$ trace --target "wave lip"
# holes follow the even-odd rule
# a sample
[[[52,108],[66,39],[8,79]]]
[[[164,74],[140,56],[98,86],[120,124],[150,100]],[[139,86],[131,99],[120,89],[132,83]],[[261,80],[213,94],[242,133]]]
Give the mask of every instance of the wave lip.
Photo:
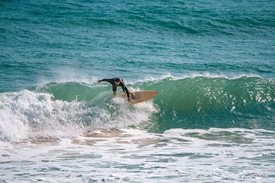
[[[151,101],[132,106],[127,104],[127,102],[119,98],[112,98],[110,85],[104,84],[88,83],[79,82],[49,83],[33,91],[25,90],[19,92],[3,93],[0,96],[0,141],[13,141],[40,136],[48,137],[66,137],[77,136],[88,130],[100,129],[138,127],[143,127],[155,132],[163,132],[169,129],[178,128],[192,129],[225,128],[250,128],[254,129],[261,128],[271,130],[275,129],[273,121],[275,108],[275,83],[273,79],[268,79],[251,76],[243,76],[232,78],[221,76],[205,75],[201,76],[195,75],[183,77],[174,77],[171,75],[157,79],[153,78],[130,83],[128,86],[134,90],[156,90],[160,93]]]
[[[242,75],[232,76],[203,73],[205,74],[194,73],[194,74],[182,76],[174,76],[170,74],[157,78],[150,78],[131,82],[127,82],[128,86],[134,90],[156,90],[160,93],[153,99],[154,107],[159,110],[149,113],[147,117],[148,123],[154,123],[152,131],[164,131],[171,128],[206,128],[217,127],[226,128],[230,127],[259,128],[264,128],[273,129],[272,117],[274,118],[275,86],[273,79],[262,78],[256,75]],[[57,83],[53,85],[48,85],[46,91],[53,94],[58,99],[71,101],[75,99],[88,102],[92,106],[97,106],[100,110],[105,104],[110,102],[110,98],[111,90],[108,84],[102,85],[92,84],[88,86],[75,82],[68,83]],[[124,121],[130,119],[129,115],[133,111],[124,109],[127,113],[128,118],[122,118],[119,120]],[[104,121],[107,123],[108,119],[104,117]]]

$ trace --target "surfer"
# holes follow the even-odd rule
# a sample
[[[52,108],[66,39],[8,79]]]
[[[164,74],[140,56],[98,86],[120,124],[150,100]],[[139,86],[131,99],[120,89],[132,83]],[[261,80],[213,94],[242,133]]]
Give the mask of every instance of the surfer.
[[[106,79],[98,80],[98,83],[105,81],[106,82],[110,82],[108,83],[112,84],[113,95],[116,96],[117,86],[120,86],[123,90],[124,93],[126,93],[128,100],[129,103],[130,101],[130,94],[134,96],[133,93],[130,93],[127,88],[123,80],[124,79],[118,78],[112,78],[110,79]]]

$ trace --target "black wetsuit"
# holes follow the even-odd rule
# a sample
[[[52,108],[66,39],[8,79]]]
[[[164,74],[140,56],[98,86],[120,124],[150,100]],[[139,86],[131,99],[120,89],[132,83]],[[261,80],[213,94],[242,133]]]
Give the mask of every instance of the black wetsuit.
[[[128,94],[127,95],[128,100],[130,100],[129,96],[129,92],[123,81],[123,79],[117,78],[112,78],[110,79],[103,79],[98,81],[100,82],[105,81],[110,83],[111,85],[112,83],[112,88],[114,93],[116,93],[117,89],[117,85],[115,84],[115,80],[120,79],[120,84],[118,86],[122,87],[124,93]]]

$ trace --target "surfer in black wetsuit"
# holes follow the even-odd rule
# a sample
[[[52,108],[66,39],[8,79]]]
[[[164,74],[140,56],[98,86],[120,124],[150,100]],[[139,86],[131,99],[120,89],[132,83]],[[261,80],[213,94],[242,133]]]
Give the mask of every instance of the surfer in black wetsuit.
[[[117,86],[118,86],[122,87],[123,91],[123,92],[127,94],[128,102],[130,102],[130,93],[125,85],[123,81],[123,79],[119,78],[113,78],[109,79],[106,79],[98,80],[98,83],[105,81],[106,82],[110,82],[108,83],[112,84],[113,95],[116,96]]]

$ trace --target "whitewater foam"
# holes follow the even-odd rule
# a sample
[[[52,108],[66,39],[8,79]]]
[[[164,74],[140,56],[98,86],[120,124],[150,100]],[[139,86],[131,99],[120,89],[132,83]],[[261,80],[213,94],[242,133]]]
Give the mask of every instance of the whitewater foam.
[[[110,101],[104,101],[98,104],[96,100],[88,101],[79,101],[75,100],[69,102],[62,100],[55,99],[52,94],[24,90],[19,92],[3,93],[0,96],[0,141],[9,141],[14,142],[30,138],[30,139],[39,138],[57,138],[76,137],[88,130],[92,130],[104,128],[124,128],[130,126],[137,126],[144,122],[148,122],[152,113],[157,111],[156,110],[152,102],[149,102],[138,105],[132,106],[125,101],[119,98],[115,98]]]
[[[236,73],[229,74],[231,73],[225,74],[218,73],[200,72],[187,72],[189,73],[181,74],[176,74],[168,73],[158,76],[149,76],[145,78],[141,79],[133,80],[129,80],[127,83],[132,85],[140,83],[149,82],[157,82],[163,80],[180,80],[188,78],[194,79],[195,78],[201,77],[208,78],[216,78],[233,79],[247,78],[251,77],[256,78],[263,78],[259,75],[255,74],[247,74],[249,73],[243,74],[234,74]]]
[[[10,93],[2,93],[0,96],[0,140],[16,141],[34,136],[69,136],[76,133],[77,135],[77,131],[81,131],[81,125],[77,124],[76,116],[78,116],[82,112],[82,104],[78,102],[68,102],[57,100],[53,100],[52,95],[45,93],[37,93],[27,90],[22,91]]]

